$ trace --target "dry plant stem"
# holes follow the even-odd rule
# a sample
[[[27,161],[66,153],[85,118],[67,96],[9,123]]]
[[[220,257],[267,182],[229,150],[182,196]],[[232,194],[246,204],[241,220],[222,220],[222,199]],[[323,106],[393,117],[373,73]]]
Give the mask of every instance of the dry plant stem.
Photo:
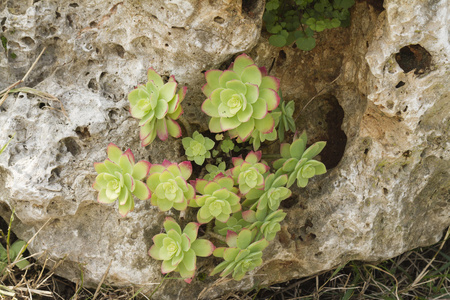
[[[420,281],[428,272],[427,270],[436,258],[438,254],[442,249],[445,243],[449,237],[450,235],[450,226],[447,231],[443,241],[440,246],[438,250],[433,257],[422,271],[416,278],[412,284],[409,286],[412,288],[416,286]]]
[[[102,277],[100,282],[99,283],[92,299],[93,300],[95,300],[97,298],[99,291],[100,293],[101,286],[103,283],[106,277],[109,272],[112,262],[112,260],[110,260],[110,262],[106,270],[106,271]]]
[[[0,101],[0,106],[2,105],[9,93],[9,91],[26,80],[26,79],[29,75],[43,54],[47,47],[45,46],[39,55],[30,68],[22,79],[11,85],[7,88],[1,91],[0,94],[1,94],[5,93],[1,100]]]

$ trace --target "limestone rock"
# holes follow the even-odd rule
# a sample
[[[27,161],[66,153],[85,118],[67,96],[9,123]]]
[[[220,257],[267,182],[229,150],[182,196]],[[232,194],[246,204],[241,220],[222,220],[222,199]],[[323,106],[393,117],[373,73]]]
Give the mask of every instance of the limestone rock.
[[[116,285],[137,284],[150,292],[161,280],[160,263],[148,258],[146,251],[152,245],[151,237],[160,231],[165,216],[147,202],[138,201],[136,209],[125,218],[120,218],[114,206],[98,205],[94,189],[89,188],[95,177],[92,163],[105,160],[106,145],[110,142],[133,150],[137,159],[182,161],[181,141],[156,142],[146,149],[139,147],[137,123],[127,112],[126,94],[137,84],[144,81],[146,68],[152,66],[163,75],[174,74],[181,85],[188,84],[188,95],[184,105],[186,118],[193,128],[205,130],[207,119],[198,109],[203,99],[200,88],[204,81],[201,71],[228,65],[230,57],[245,51],[281,80],[284,99],[296,101],[297,128],[307,131],[311,141],[328,140],[322,159],[329,169],[327,174],[316,178],[304,189],[294,189],[294,197],[282,202],[282,206],[288,214],[281,232],[265,252],[263,266],[240,282],[207,278],[203,281],[195,280],[189,285],[177,280],[168,280],[158,291],[160,299],[214,298],[229,289],[248,289],[318,273],[354,259],[374,262],[392,257],[413,248],[435,243],[450,224],[449,88],[448,83],[450,46],[448,36],[447,0],[384,0],[384,12],[362,1],[352,8],[352,27],[325,32],[318,36],[318,46],[312,52],[303,52],[291,47],[276,48],[269,45],[264,35],[256,45],[261,25],[262,1],[226,1],[126,1],[107,4],[103,1],[79,1],[67,4],[52,1],[21,5],[9,1],[0,6],[0,22],[8,42],[8,53],[0,53],[0,65],[1,89],[21,78],[45,44],[48,48],[26,84],[57,96],[65,105],[70,121],[59,112],[46,108],[59,106],[42,98],[20,93],[9,97],[0,109],[0,141],[6,141],[8,134],[17,133],[12,143],[0,157],[0,213],[5,219],[14,207],[17,215],[13,230],[23,239],[30,238],[46,221],[50,219],[30,247],[31,252],[46,251],[53,260],[66,258],[58,273],[72,280],[79,278],[79,264],[83,264],[85,284],[96,285],[112,260],[107,282]],[[202,260],[197,273],[210,273],[214,258]]]

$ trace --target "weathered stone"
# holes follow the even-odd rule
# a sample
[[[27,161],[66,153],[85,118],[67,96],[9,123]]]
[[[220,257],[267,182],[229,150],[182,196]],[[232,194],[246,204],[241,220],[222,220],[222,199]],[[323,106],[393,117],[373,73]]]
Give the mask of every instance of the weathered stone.
[[[231,56],[247,50],[259,65],[266,65],[271,75],[281,78],[284,100],[295,100],[298,130],[307,130],[310,141],[328,140],[322,159],[330,170],[327,174],[316,178],[304,189],[294,189],[294,197],[282,202],[282,206],[288,214],[281,232],[265,252],[264,266],[240,282],[207,277],[204,281],[195,280],[190,285],[178,280],[168,280],[158,291],[160,299],[214,298],[229,289],[247,289],[309,275],[335,267],[352,259],[376,261],[392,257],[410,249],[435,243],[450,224],[449,127],[449,54],[447,1],[402,0],[385,0],[382,12],[364,2],[356,4],[352,11],[352,26],[319,34],[317,47],[309,53],[290,47],[276,48],[269,45],[264,35],[255,47],[259,34],[262,5],[260,1],[243,1],[248,5],[242,9],[239,1],[190,1],[115,2],[111,4],[101,1],[59,4],[55,1],[37,2],[29,6],[8,2],[0,8],[0,21],[9,46],[9,53],[0,53],[0,76],[9,80],[0,82],[1,89],[22,77],[45,44],[48,48],[26,84],[55,95],[62,100],[70,119],[46,106],[59,107],[38,97],[20,93],[9,97],[0,109],[0,139],[5,142],[9,133],[17,132],[12,143],[0,157],[0,214],[6,219],[12,207],[16,209],[15,232],[23,239],[29,238],[50,218],[29,249],[33,252],[46,251],[53,260],[65,259],[58,272],[73,281],[80,277],[79,265],[83,265],[85,284],[96,285],[112,260],[107,282],[116,285],[137,284],[150,291],[161,281],[160,264],[147,256],[146,251],[152,245],[151,237],[160,231],[165,216],[147,202],[138,201],[135,211],[120,219],[116,207],[97,204],[95,191],[89,188],[96,176],[91,163],[104,160],[106,145],[110,142],[133,150],[137,159],[148,159],[156,164],[166,158],[173,161],[183,161],[180,140],[156,141],[145,150],[139,146],[137,123],[127,112],[126,96],[135,84],[145,81],[145,69],[151,66],[164,75],[174,74],[181,85],[188,84],[188,95],[183,105],[186,119],[194,129],[205,130],[207,119],[198,109],[203,99],[199,88],[205,83],[201,71],[228,65]],[[198,273],[209,273],[215,259],[202,259],[198,266]]]

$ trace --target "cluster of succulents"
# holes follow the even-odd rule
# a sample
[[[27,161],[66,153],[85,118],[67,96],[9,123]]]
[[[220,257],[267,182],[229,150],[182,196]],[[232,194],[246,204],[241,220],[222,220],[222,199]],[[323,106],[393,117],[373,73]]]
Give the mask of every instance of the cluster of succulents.
[[[182,142],[188,161],[177,163],[165,160],[160,164],[152,164],[146,161],[136,163],[130,149],[123,153],[115,144],[110,144],[107,149],[108,158],[102,163],[94,163],[98,175],[92,187],[99,191],[97,200],[102,203],[112,203],[118,200],[119,213],[123,216],[134,209],[134,196],[141,200],[148,200],[163,212],[174,210],[180,211],[180,218],[193,214],[185,214],[186,208],[196,210],[196,221],[188,223],[183,230],[173,218],[167,217],[163,225],[165,232],[155,235],[148,255],[157,260],[162,260],[161,273],[178,272],[186,282],[191,282],[195,274],[197,257],[206,257],[212,254],[225,260],[212,270],[211,277],[219,272],[222,277],[230,274],[235,280],[239,280],[262,263],[263,251],[276,236],[287,214],[280,209],[281,202],[292,195],[290,188],[296,180],[299,187],[305,187],[311,177],[325,173],[325,166],[313,158],[321,152],[326,143],[318,142],[306,149],[306,134],[295,136],[291,144],[285,143],[281,145],[281,158],[274,162],[272,171],[268,163],[264,161],[262,151],[256,151],[265,140],[273,141],[282,137],[287,129],[294,130],[295,126],[293,118],[294,102],[280,103],[279,80],[267,75],[266,69],[257,67],[251,58],[244,54],[237,57],[228,70],[212,70],[205,73],[206,82],[202,89],[207,98],[203,103],[202,110],[210,117],[209,128],[211,132],[216,133],[217,147],[214,141],[195,131],[191,137],[185,137]],[[130,113],[139,120],[141,143],[143,147],[152,142],[157,134],[162,141],[170,136],[181,137],[181,130],[175,120],[183,113],[180,104],[187,90],[183,88],[176,92],[177,84],[173,76],[166,82],[151,68],[148,73],[148,84],[140,86],[129,94]],[[246,146],[238,147],[234,142],[242,143],[249,140],[255,151],[249,151],[246,156],[229,157]],[[191,161],[205,168],[206,174],[201,178],[190,180],[193,170]],[[217,241],[218,248],[208,239],[197,239],[199,225],[208,223],[214,226],[207,226],[203,236]]]

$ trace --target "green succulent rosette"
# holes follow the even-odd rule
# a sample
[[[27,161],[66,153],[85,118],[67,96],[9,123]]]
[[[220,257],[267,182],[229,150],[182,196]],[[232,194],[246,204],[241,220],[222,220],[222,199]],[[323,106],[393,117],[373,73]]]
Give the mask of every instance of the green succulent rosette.
[[[307,150],[306,148],[307,136],[305,132],[299,137],[294,137],[293,144],[283,143],[280,150],[282,158],[279,159],[274,162],[274,168],[277,169],[276,176],[283,174],[288,174],[287,188],[289,188],[297,179],[297,187],[305,187],[307,184],[309,179],[316,175],[320,175],[326,173],[326,168],[323,163],[312,159],[322,151],[326,144],[326,142],[318,142],[312,145]]]
[[[252,190],[264,190],[264,177],[269,170],[269,166],[267,166],[264,162],[260,162],[262,154],[261,151],[254,152],[252,151],[246,156],[245,160],[240,157],[233,157],[232,162],[234,167],[227,171],[227,174],[231,175],[235,182],[239,187],[241,194],[245,195]]]
[[[214,141],[210,139],[195,131],[191,137],[187,137],[182,139],[182,143],[186,153],[188,160],[193,161],[198,165],[202,165],[206,158],[211,158],[211,153],[210,151],[215,145]]]
[[[114,203],[118,198],[119,206],[119,213],[123,216],[134,209],[134,204],[133,195],[142,200],[147,200],[151,197],[151,193],[149,189],[142,180],[146,177],[149,172],[151,165],[148,161],[142,160],[135,164],[135,159],[130,149],[123,153],[115,144],[110,143],[107,148],[107,154],[108,158],[102,163],[94,163],[94,168],[98,174],[94,183],[93,188],[99,191],[98,198],[98,202],[103,203]]]
[[[139,119],[141,145],[145,147],[151,143],[157,136],[163,141],[167,139],[169,135],[177,138],[181,136],[181,129],[179,125],[176,121],[183,112],[180,104],[184,99],[187,88],[183,87],[177,91],[177,83],[172,75],[166,84],[158,73],[151,67],[148,71],[148,81],[146,85],[140,85],[127,96],[130,103],[130,112],[133,117]]]
[[[247,272],[254,269],[262,264],[262,252],[269,244],[265,238],[252,243],[256,231],[251,231],[247,229],[244,229],[238,234],[232,231],[228,231],[226,242],[229,247],[220,247],[215,249],[213,253],[214,256],[223,258],[225,260],[214,268],[210,275],[211,276],[221,272],[220,276],[224,277],[232,273],[233,280],[241,280]]]
[[[234,137],[238,136],[243,141],[247,140],[255,128],[263,133],[269,133],[273,131],[274,127],[274,120],[270,112],[277,108],[280,99],[277,92],[279,88],[279,79],[267,75],[265,68],[259,68],[248,55],[244,54],[238,56],[228,70],[223,71],[219,70],[210,70],[205,73],[205,77],[207,82],[202,89],[203,93],[208,97],[202,104],[202,111],[212,118],[209,123],[210,132],[220,132],[229,131],[230,136]]]
[[[159,234],[153,237],[154,244],[149,251],[149,255],[154,259],[163,261],[161,268],[162,273],[165,274],[174,271],[179,272],[181,276],[186,282],[190,283],[195,274],[197,256],[202,257],[210,256],[216,247],[210,241],[203,239],[197,239],[198,229],[200,224],[193,222],[186,225],[183,231],[173,218],[167,217],[163,225],[166,233]]]
[[[263,237],[268,241],[272,241],[276,236],[277,232],[281,230],[280,222],[285,218],[286,214],[281,210],[274,211],[268,214],[266,212],[249,210],[242,213],[243,219],[251,225],[247,227],[249,230],[253,230],[255,227],[258,231],[258,232],[255,238],[257,241]]]
[[[237,189],[233,186],[234,184],[232,177],[227,177],[221,173],[215,177],[213,181],[209,181],[202,179],[197,179],[194,183],[194,187],[198,194],[190,204],[193,207],[200,207],[197,214],[197,219],[199,223],[208,223],[214,218],[222,222],[227,222],[231,214],[241,210],[240,198],[237,194]]]
[[[187,183],[188,178],[192,175],[192,165],[188,160],[179,164],[169,162],[168,160],[164,160],[162,164],[153,164],[149,171],[149,176],[146,183],[152,192],[151,204],[159,207],[161,211],[167,211],[173,207],[177,210],[181,211],[185,210],[190,200],[194,197],[195,193],[194,189],[191,184]]]

